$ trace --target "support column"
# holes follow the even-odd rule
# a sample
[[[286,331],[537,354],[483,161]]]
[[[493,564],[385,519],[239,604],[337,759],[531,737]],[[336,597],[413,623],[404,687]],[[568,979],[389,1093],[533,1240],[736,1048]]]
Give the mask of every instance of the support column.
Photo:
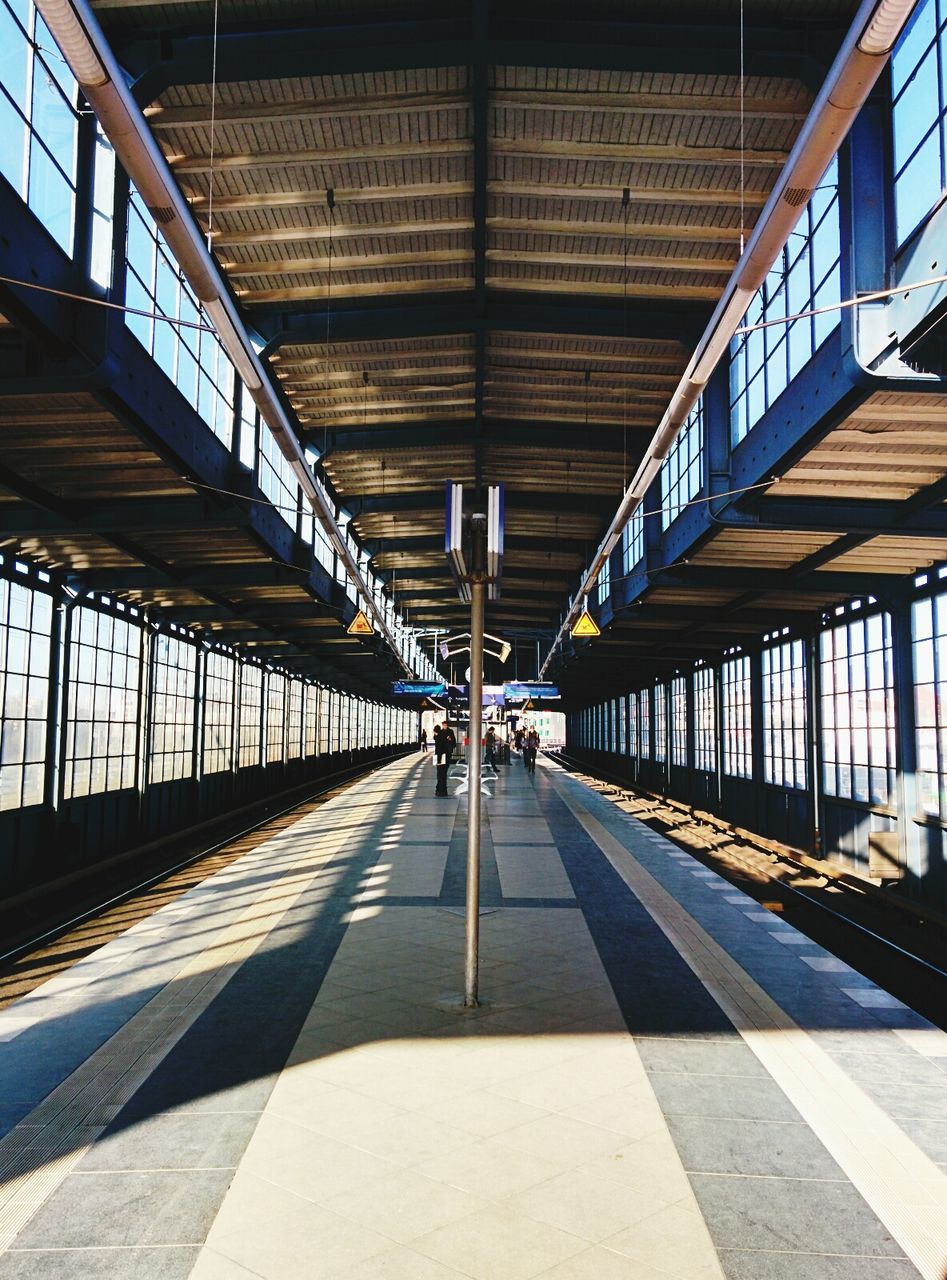
[[[76,147],[76,196],[74,230],[74,260],[80,267],[83,278],[91,275],[94,208],[96,126],[96,119],[90,110],[79,114]]]
[[[723,795],[722,788],[725,730],[723,696],[723,664],[716,664],[713,668],[715,759],[715,812],[722,813],[723,807]]]
[[[807,657],[808,729],[808,762],[810,770],[809,784],[812,808],[811,851],[814,857],[824,856],[823,783],[822,687],[819,656],[820,634],[816,632],[808,636],[804,643]]]
[[[145,816],[145,797],[150,781],[150,744],[154,702],[154,631],[147,618],[143,616],[141,629],[140,658],[139,712],[137,722],[136,767],[137,811],[139,829],[143,831]]]
[[[752,778],[757,809],[754,830],[762,831],[766,807],[765,790],[764,713],[763,709],[764,697],[762,667],[762,649],[755,649],[749,653],[750,663],[750,697]]]
[[[730,420],[729,357],[716,369],[703,393],[703,416],[705,471],[705,492],[711,500],[707,505],[708,515],[717,516],[727,504],[727,499],[719,496],[726,493],[732,488],[731,477],[731,424]]]
[[[62,597],[56,597],[53,603],[51,622],[49,678],[47,711],[44,789],[44,803],[50,812],[58,810],[60,801],[61,749],[65,737],[66,703],[65,679],[67,650],[67,603]]]
[[[467,862],[465,949],[465,1008],[475,1008],[478,1004],[480,851],[482,688],[483,664],[483,628],[485,585],[482,572],[477,571],[471,583],[471,628],[469,703],[468,799]]]
[[[898,857],[904,872],[906,890],[911,897],[919,898],[928,869],[921,836],[922,829],[916,820],[918,811],[916,724],[914,694],[913,642],[911,620],[911,601],[904,595],[889,595],[894,686],[897,788],[896,795],[898,822]]]
[[[891,193],[888,131],[890,127],[891,107],[880,99],[877,88],[859,114],[839,155],[839,200],[841,243],[840,273],[842,298],[848,298],[885,288],[890,282],[887,272],[891,260],[894,235],[894,213]],[[844,350],[852,348],[858,362],[869,368],[880,367],[892,349],[890,309],[883,300],[843,311],[840,316]]]
[[[644,548],[643,566],[646,571],[659,570],[662,566],[662,557],[661,496],[660,475],[650,484],[641,506],[644,516],[643,550]]]

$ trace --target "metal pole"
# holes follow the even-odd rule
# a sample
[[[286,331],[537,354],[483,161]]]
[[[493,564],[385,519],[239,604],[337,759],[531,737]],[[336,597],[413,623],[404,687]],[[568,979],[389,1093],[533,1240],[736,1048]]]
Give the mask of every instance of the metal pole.
[[[483,668],[483,627],[485,586],[482,573],[478,572],[471,583],[471,637],[469,699],[468,806],[465,960],[465,1007],[472,1008],[478,1005],[479,920],[481,781],[482,684]]]

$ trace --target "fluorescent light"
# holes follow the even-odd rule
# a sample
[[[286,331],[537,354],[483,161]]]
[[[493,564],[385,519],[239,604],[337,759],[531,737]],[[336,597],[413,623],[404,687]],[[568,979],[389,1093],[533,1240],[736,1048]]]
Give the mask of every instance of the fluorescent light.
[[[504,545],[504,486],[500,484],[488,487],[487,556],[487,579],[497,585],[502,572]],[[496,596],[491,598],[497,598],[499,594],[497,590]]]
[[[881,56],[890,52],[915,6],[916,0],[881,0],[859,39],[857,46],[862,53],[873,56]]]
[[[70,0],[37,0],[37,7],[78,82],[85,87],[95,88],[104,86],[110,79],[95,50],[88,34]]]
[[[259,390],[262,386],[262,380],[253,359],[244,345],[243,340],[231,318],[225,304],[221,298],[204,302],[205,311],[212,322],[229,357],[248,390],[252,391]]]

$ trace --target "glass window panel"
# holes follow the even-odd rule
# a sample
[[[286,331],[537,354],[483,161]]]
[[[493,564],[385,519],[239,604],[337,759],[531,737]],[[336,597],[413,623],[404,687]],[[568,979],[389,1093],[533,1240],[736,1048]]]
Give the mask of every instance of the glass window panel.
[[[937,29],[937,15],[936,4],[929,1],[917,6],[891,58],[892,93],[895,98],[899,95],[918,64],[934,40]]]
[[[4,82],[2,78],[2,68],[0,68],[0,173],[17,191],[22,190],[27,138],[25,123],[21,114],[4,91]],[[0,42],[3,34],[0,27]],[[18,101],[21,95],[15,95]]]
[[[139,664],[130,657],[137,657],[141,642],[140,628],[84,606],[73,609],[71,637],[66,658],[71,688],[67,716],[67,752],[64,785],[65,798],[128,786],[125,777],[134,779],[137,761],[137,731],[139,696]]]
[[[239,767],[251,767],[261,764],[262,720],[262,685],[263,675],[262,668],[246,663],[240,668],[239,699]]]
[[[658,762],[665,762],[667,755],[667,706],[666,701],[667,695],[666,686],[658,683],[653,690],[653,759]]]
[[[160,232],[145,208],[139,194],[133,188],[130,195],[126,254],[129,270],[127,297],[128,304],[146,312],[157,311],[174,319],[206,324],[206,330],[179,329],[163,320],[153,323],[140,317],[126,316],[128,326],[150,351],[153,343],[156,361],[169,376],[176,379],[178,387],[228,449],[232,447],[235,378],[233,368],[191,289],[173,261]],[[178,369],[180,344],[186,344],[187,350],[182,354],[183,369]]]
[[[75,81],[32,4],[16,0],[0,0],[0,170],[68,254],[72,252],[76,170],[77,113]]]
[[[684,676],[674,678],[671,684],[671,758],[674,765],[684,768],[688,763],[687,724],[687,682]]]
[[[694,694],[694,727],[695,769],[713,772],[716,768],[717,756],[716,689],[713,669],[709,667],[700,667],[695,671],[693,680]]]
[[[152,784],[192,777],[194,772],[195,690],[197,658],[197,645],[180,635],[158,633],[153,638],[153,657],[152,676],[154,692],[151,743],[149,755],[149,779]]]
[[[840,255],[837,161],[833,161],[801,218],[788,247],[747,310],[745,325],[781,320],[811,309],[815,305],[830,305],[840,299],[837,265]],[[736,337],[731,345],[731,432],[734,443],[741,441],[786,387],[788,378],[795,376],[813,355],[818,344],[838,323],[838,313],[831,313],[821,322],[797,321],[788,334],[785,325],[777,324]]]
[[[688,503],[700,493],[702,481],[703,433],[703,401],[701,397],[681,428],[667,456],[661,464],[661,483],[662,528],[666,530]]]
[[[932,47],[915,68],[899,99],[893,114],[894,159],[896,171],[900,171],[927,136],[935,129],[937,117],[934,113],[939,99],[938,66],[937,49]]]
[[[944,181],[945,107],[947,100],[947,77],[944,66],[944,11],[938,11],[937,0],[924,0],[894,50],[891,61],[893,94],[892,127],[894,146],[896,228],[898,240],[903,241],[924,218],[941,196]]]
[[[920,812],[943,820],[947,819],[947,666],[944,661],[947,654],[947,592],[932,599],[916,601],[912,612],[915,691],[915,719],[917,735],[919,807]],[[872,763],[879,763],[873,756]]]
[[[202,759],[202,772],[208,775],[233,768],[233,747],[236,671],[236,661],[232,656],[221,652],[211,651],[205,654],[204,677],[205,682],[203,703],[204,731]]]
[[[764,768],[764,781],[794,788],[805,787],[807,778],[806,737],[806,681],[802,641],[790,641],[764,650],[761,657],[763,686],[762,721]]]

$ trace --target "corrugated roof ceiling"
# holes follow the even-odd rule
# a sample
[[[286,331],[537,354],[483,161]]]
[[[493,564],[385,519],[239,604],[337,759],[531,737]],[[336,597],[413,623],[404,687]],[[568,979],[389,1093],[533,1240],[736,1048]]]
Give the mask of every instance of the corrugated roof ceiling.
[[[247,315],[284,333],[267,353],[299,422],[325,460],[326,474],[395,594],[413,591],[412,620],[437,623],[449,581],[437,538],[443,534],[442,482],[507,483],[508,582],[497,618],[513,614],[548,630],[564,605],[565,586],[591,554],[658,420],[808,112],[814,93],[793,57],[779,64],[779,31],[804,31],[807,53],[837,38],[856,6],[849,0],[726,0],[630,7],[621,0],[591,0],[582,6],[514,4],[510,12],[541,44],[556,21],[620,23],[597,32],[627,32],[628,20],[666,25],[661,57],[635,70],[596,65],[581,40],[553,65],[530,65],[513,40],[484,64],[476,41],[451,65],[360,70],[350,49],[338,74],[286,75],[261,58],[261,78],[224,78],[215,88],[193,71],[147,106],[148,120]],[[906,498],[942,473],[943,404],[875,397],[794,462],[778,485],[779,496],[857,493]],[[348,24],[467,19],[454,5],[376,0],[219,0],[221,32]],[[791,568],[830,547],[839,534],[726,530],[704,543],[693,562],[706,568]],[[127,42],[210,32],[216,7],[208,0],[160,4],[95,0],[105,28]],[[742,84],[732,65],[698,70],[675,61],[693,22],[735,32],[740,13],[769,43],[769,75],[752,68]],[[889,563],[911,560],[914,546],[889,540],[842,557],[861,566],[876,551]],[[720,586],[702,588],[708,610],[730,603]],[[491,5],[488,20],[501,25],[511,14]]]

